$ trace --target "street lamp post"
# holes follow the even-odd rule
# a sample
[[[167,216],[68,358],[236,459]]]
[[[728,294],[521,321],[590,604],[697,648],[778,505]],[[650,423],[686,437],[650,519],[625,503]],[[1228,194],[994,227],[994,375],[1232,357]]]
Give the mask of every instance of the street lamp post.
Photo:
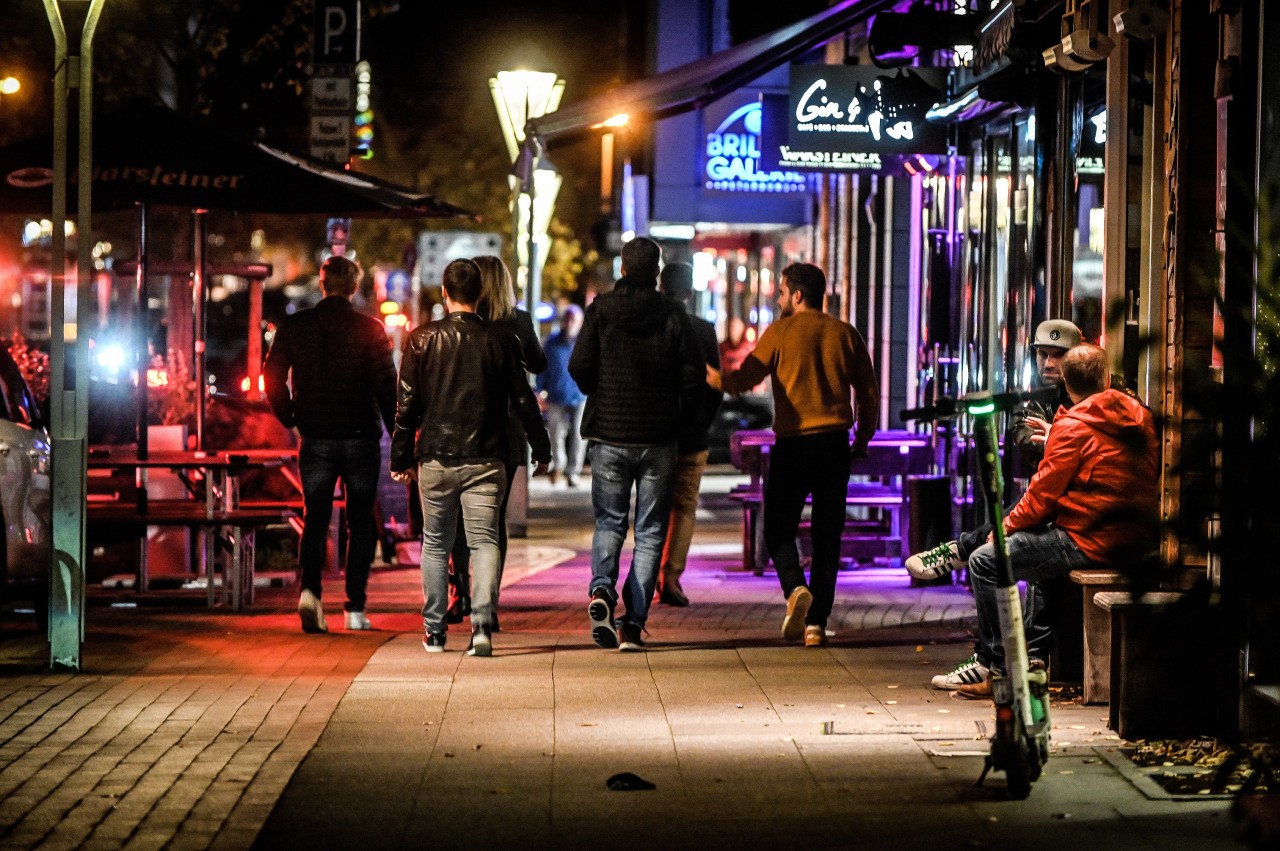
[[[539,149],[535,140],[526,139],[524,130],[528,120],[556,111],[565,85],[553,72],[505,71],[490,79],[490,87],[509,154],[513,162],[513,172],[510,181],[513,194],[513,246],[517,269],[517,280],[523,288],[527,310],[533,315],[541,298],[541,268],[545,260],[546,235],[562,179]]]
[[[85,14],[71,29],[78,39],[70,40],[58,0],[43,0],[55,43],[53,137],[51,312],[51,474],[53,543],[50,570],[49,629],[51,665],[56,669],[79,670],[84,627],[86,478],[87,464],[88,340],[80,331],[88,328],[92,272],[91,181],[85,177],[92,174],[92,43],[105,0],[67,2]],[[67,317],[65,227],[68,180],[67,168],[69,91],[78,87],[79,126],[77,204],[78,233],[74,315]],[[68,68],[78,71],[73,79]]]

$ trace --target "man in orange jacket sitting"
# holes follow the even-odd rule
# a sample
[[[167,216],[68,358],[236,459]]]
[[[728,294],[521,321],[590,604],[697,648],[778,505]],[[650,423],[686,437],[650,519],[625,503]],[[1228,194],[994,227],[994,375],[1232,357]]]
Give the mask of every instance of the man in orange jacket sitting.
[[[1012,572],[1017,581],[1037,581],[1063,575],[1073,570],[1120,563],[1143,556],[1154,545],[1157,529],[1158,446],[1152,413],[1132,397],[1111,388],[1106,353],[1096,345],[1082,344],[1070,349],[1062,360],[1062,373],[1072,406],[1059,412],[1049,431],[1043,460],[1020,501],[1004,520]],[[1003,671],[1004,663],[997,604],[995,547],[990,541],[971,553],[968,568],[978,613],[977,663],[986,670],[982,680],[957,689],[963,697],[979,698],[991,696],[990,670]]]

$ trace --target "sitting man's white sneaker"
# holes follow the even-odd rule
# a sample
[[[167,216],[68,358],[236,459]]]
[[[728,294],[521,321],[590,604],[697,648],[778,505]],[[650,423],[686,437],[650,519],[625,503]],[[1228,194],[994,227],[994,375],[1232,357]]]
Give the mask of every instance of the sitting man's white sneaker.
[[[932,688],[946,691],[956,690],[963,686],[973,686],[986,681],[990,676],[990,669],[978,661],[975,653],[946,674],[935,675],[931,681]]]
[[[359,631],[372,630],[373,626],[364,612],[360,611],[347,611],[345,614],[345,625],[347,630],[352,631]]]
[[[907,558],[903,566],[913,578],[921,580],[934,580],[946,575],[965,564],[959,555],[957,541],[948,541],[928,550],[918,553]]]
[[[298,606],[298,610],[303,631],[307,633],[323,633],[328,632],[321,601],[314,593],[308,590],[303,590],[300,595]]]

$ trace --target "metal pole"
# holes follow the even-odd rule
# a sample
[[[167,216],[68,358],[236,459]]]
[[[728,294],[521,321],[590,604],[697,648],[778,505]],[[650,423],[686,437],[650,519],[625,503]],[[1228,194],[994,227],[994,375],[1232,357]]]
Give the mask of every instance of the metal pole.
[[[87,470],[88,346],[79,337],[80,329],[88,326],[91,293],[92,85],[92,41],[105,0],[91,0],[81,33],[79,55],[71,57],[66,29],[56,0],[43,0],[55,42],[52,238],[51,385],[53,551],[51,555],[49,617],[50,661],[54,669],[79,670],[84,630],[85,517]],[[78,240],[75,312],[70,323],[66,314],[66,250],[65,239],[69,87],[79,87],[78,214]]]
[[[527,182],[527,192],[529,199],[529,206],[527,224],[527,253],[528,267],[526,297],[526,308],[532,318],[534,314],[541,295],[541,276],[537,256],[537,249],[534,226],[534,207],[536,200],[534,181],[532,174]],[[538,324],[535,320],[534,325],[535,335],[538,330]]]
[[[135,291],[136,305],[134,350],[136,371],[136,416],[137,452],[139,459],[145,460],[149,457],[148,403],[149,331],[147,319],[148,307],[146,282],[149,259],[148,237],[149,225],[148,206],[144,203],[139,204],[137,263],[135,275]],[[144,534],[138,543],[135,593],[145,593],[149,582],[149,556],[148,537]],[[139,514],[144,516],[148,511],[148,474],[146,466],[140,465],[135,470],[136,507]]]
[[[149,456],[148,433],[148,398],[149,340],[147,278],[149,262],[149,216],[147,203],[139,204],[137,263],[135,275],[136,323],[135,332],[135,361],[137,372],[136,422],[138,457],[144,460]],[[139,491],[140,508],[145,505],[145,487]],[[140,467],[138,471],[140,477],[139,482],[145,485],[145,470]]]
[[[207,210],[197,209],[193,211],[193,267],[192,290],[194,334],[192,377],[196,385],[195,424],[197,450],[204,450],[206,399],[206,341],[207,333],[206,288],[206,271]]]

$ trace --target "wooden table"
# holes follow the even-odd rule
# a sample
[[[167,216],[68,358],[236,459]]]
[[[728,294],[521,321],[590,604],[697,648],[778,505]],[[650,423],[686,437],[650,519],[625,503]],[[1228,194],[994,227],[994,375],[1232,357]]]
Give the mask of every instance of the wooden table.
[[[135,500],[91,501],[87,513],[90,521],[123,525],[135,525],[144,528],[139,555],[137,589],[145,592],[149,581],[145,526],[185,526],[199,531],[202,540],[197,550],[197,569],[206,576],[209,606],[217,605],[219,595],[215,575],[222,554],[223,595],[234,610],[240,611],[253,598],[254,531],[260,526],[282,522],[288,513],[280,509],[242,509],[240,503],[240,479],[244,472],[282,466],[297,455],[295,449],[257,449],[208,452],[190,451],[158,451],[141,458],[134,447],[98,447],[89,449],[88,469],[132,471],[139,485]],[[148,500],[144,470],[165,469],[177,474],[191,495],[190,499]],[[217,544],[221,538],[227,545],[220,554]]]
[[[905,476],[928,473],[933,454],[929,436],[903,431],[883,430],[877,432],[868,447],[868,458],[852,461],[850,468],[851,479],[846,504],[850,506],[882,509],[890,515],[888,536],[878,536],[879,540],[896,541],[900,554],[905,555],[909,534],[909,505],[905,490]],[[771,450],[777,437],[771,429],[738,431],[730,437],[730,458],[734,466],[749,476],[749,484],[730,495],[743,505],[743,567],[762,575],[769,557],[764,545],[762,517]]]

